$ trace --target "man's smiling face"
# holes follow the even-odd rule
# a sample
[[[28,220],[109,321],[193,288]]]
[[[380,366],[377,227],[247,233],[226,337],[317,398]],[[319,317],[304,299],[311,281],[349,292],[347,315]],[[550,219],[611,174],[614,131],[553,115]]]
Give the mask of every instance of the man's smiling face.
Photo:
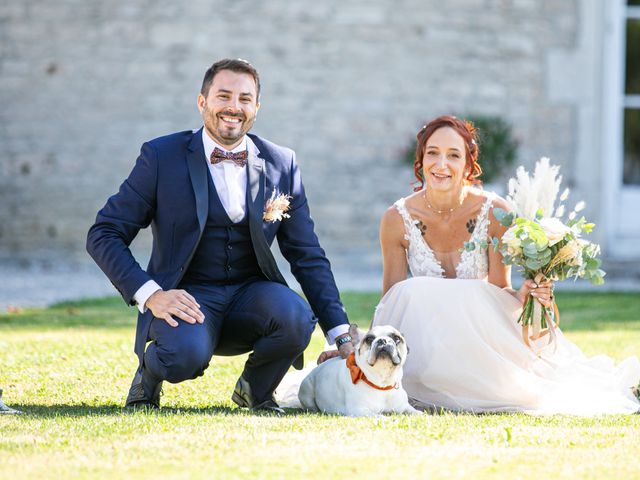
[[[226,149],[231,150],[241,142],[243,137],[251,128],[255,120],[260,105],[257,100],[257,89],[256,84],[252,76],[246,73],[239,73],[229,70],[222,70],[215,75],[206,97],[201,94],[198,97],[198,107],[203,118],[205,129],[211,138]]]

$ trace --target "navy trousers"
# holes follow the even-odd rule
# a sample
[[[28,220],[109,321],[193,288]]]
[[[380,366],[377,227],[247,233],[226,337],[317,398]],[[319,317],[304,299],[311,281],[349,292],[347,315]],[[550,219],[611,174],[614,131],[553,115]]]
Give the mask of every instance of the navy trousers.
[[[157,379],[176,383],[201,376],[209,364],[212,355],[230,356],[251,352],[242,374],[249,383],[255,400],[261,402],[269,398],[293,362],[306,349],[317,321],[307,303],[296,293],[282,284],[261,280],[256,280],[232,285],[181,285],[180,287],[195,297],[205,317],[204,324],[190,324],[178,319],[179,326],[171,327],[163,319],[153,318],[150,330],[151,342],[147,348],[144,357],[144,368]]]

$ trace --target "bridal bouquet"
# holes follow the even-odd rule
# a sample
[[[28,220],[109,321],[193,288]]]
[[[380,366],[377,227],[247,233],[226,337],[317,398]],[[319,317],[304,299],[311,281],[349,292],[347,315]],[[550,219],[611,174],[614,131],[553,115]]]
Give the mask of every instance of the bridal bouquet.
[[[509,193],[506,200],[510,204],[511,214],[500,208],[493,209],[496,219],[508,229],[500,239],[492,238],[493,248],[503,254],[503,263],[520,267],[526,279],[532,279],[537,283],[546,280],[560,281],[571,277],[588,279],[594,285],[603,284],[605,272],[600,269],[599,246],[582,238],[583,234],[592,232],[594,225],[578,214],[585,206],[584,202],[578,202],[565,221],[563,219],[565,208],[562,203],[568,198],[569,190],[565,188],[556,207],[556,201],[560,188],[562,177],[558,175],[559,167],[550,164],[548,158],[542,158],[536,165],[534,175],[530,176],[522,166],[517,169],[516,177],[509,180]],[[545,308],[529,294],[518,321],[522,324],[524,341],[530,347],[530,342],[550,332],[550,343],[555,337],[554,328],[559,322],[558,311],[554,301],[553,308]]]

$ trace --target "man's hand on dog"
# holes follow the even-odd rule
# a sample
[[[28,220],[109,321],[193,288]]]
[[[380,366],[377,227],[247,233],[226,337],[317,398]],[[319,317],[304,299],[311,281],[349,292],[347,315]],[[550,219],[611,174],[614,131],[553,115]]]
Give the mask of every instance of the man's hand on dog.
[[[148,298],[145,305],[152,311],[154,317],[164,319],[171,327],[177,327],[178,323],[175,318],[178,318],[190,324],[200,323],[204,323],[204,315],[200,310],[200,306],[194,297],[184,290],[170,290],[166,291],[158,290]]]
[[[318,365],[332,358],[337,357],[339,354],[343,359],[348,357],[354,350],[353,342],[346,342],[339,347],[339,349],[335,350],[323,351],[319,356],[317,360]],[[336,338],[336,340],[341,337],[340,336]]]

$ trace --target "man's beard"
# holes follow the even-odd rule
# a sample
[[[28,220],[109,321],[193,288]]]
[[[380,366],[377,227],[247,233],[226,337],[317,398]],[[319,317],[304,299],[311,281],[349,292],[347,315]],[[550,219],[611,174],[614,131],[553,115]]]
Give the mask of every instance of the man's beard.
[[[214,113],[205,107],[203,112],[205,115],[205,126],[209,132],[221,146],[231,145],[241,139],[251,128],[255,120],[255,116],[252,118],[246,118],[244,114],[224,114],[226,116],[240,119],[239,130],[234,129],[230,130],[222,126],[223,121]]]

